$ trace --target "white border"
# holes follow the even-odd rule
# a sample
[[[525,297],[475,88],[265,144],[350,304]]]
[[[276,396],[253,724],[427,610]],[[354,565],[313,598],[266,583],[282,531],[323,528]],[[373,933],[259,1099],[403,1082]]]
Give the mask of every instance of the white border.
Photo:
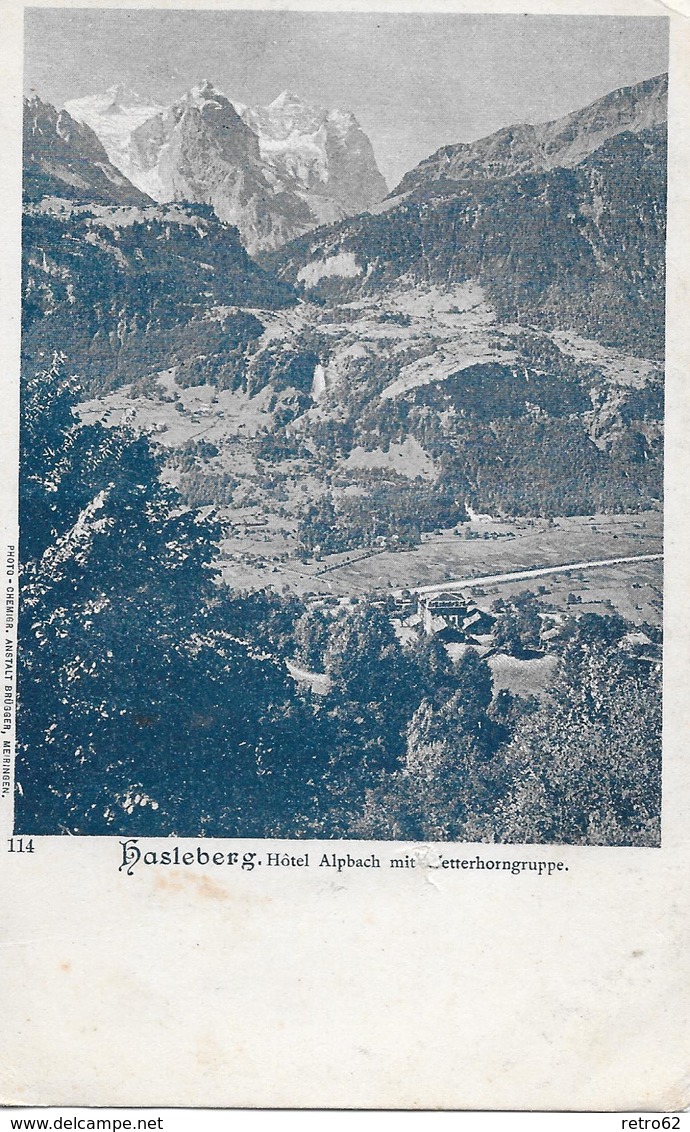
[[[687,755],[689,645],[687,588],[690,430],[688,307],[690,104],[690,6],[631,0],[556,3],[504,1],[480,6],[486,12],[665,15],[671,20],[666,514],[664,815],[662,849],[499,847],[502,856],[561,858],[569,869],[557,878],[445,875],[425,867],[408,874],[325,874],[318,870],[233,872],[225,879],[204,871],[122,873],[118,838],[39,838],[34,855],[5,854],[0,841],[0,883],[6,908],[2,1046],[4,1102],[16,1105],[134,1105],[675,1111],[690,1101],[690,984],[687,978],[690,766]],[[0,420],[3,541],[16,540],[17,390],[18,359],[22,5],[2,0],[3,82],[0,110],[5,159],[0,164],[0,216],[3,410]],[[478,12],[478,3],[351,0],[347,11]],[[254,7],[334,11],[343,5],[283,2]],[[231,8],[251,5],[157,2],[148,7]],[[267,852],[266,842],[242,845]]]

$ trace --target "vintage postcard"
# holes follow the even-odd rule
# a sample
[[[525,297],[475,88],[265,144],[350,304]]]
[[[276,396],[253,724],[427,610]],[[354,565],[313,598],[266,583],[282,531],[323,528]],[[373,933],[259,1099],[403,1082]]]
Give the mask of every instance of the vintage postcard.
[[[11,1105],[678,1110],[690,1104],[688,665],[688,226],[690,11],[651,2],[463,5],[28,6],[5,0],[3,227],[3,711],[0,869],[6,900],[2,1102]]]

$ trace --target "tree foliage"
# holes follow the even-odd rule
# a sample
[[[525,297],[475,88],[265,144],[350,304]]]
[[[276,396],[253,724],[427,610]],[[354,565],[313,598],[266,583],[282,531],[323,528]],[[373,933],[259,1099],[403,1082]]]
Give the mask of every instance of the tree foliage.
[[[216,522],[180,508],[178,497],[157,478],[158,464],[145,439],[117,429],[81,425],[72,412],[77,393],[57,362],[25,385],[23,397],[21,503],[22,596],[20,626],[18,805],[21,828],[39,833],[59,829],[79,832],[185,830],[191,826],[235,829],[249,797],[255,797],[255,822],[260,826],[263,802],[258,765],[272,758],[271,725],[263,718],[267,708],[289,698],[285,673],[276,661],[258,656],[225,629],[217,613],[221,595],[213,583],[213,563],[219,531]]]

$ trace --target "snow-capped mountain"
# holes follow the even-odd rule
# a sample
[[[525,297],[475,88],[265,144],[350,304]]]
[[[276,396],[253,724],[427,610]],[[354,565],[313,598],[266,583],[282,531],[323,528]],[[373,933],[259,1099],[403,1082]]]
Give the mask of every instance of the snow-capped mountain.
[[[241,108],[243,119],[258,136],[262,158],[282,178],[294,178],[306,192],[336,201],[347,215],[363,211],[380,200],[387,194],[387,186],[378,168],[371,143],[353,114],[337,109],[329,110],[313,107],[287,89],[266,107]]]
[[[275,247],[315,226],[340,220],[377,204],[386,195],[387,187],[378,169],[371,143],[350,112],[317,108],[286,90],[266,107],[249,107],[234,102],[206,81],[193,88],[166,109],[118,87],[98,96],[69,101],[67,108],[72,115],[89,124],[100,137],[111,158],[133,183],[160,202],[183,199],[211,204],[220,219],[237,225],[250,252]]]
[[[135,128],[130,137],[128,154],[129,166],[137,183],[146,185],[153,196],[160,201],[183,199],[213,204],[221,219],[234,221],[234,214],[248,198],[269,188],[263,181],[258,138],[240,118],[231,102],[208,83],[202,83],[188,92],[169,108],[164,109]]]
[[[315,226],[322,218],[311,211],[293,179],[286,185],[262,158],[258,137],[238,114],[230,100],[206,82],[191,90],[171,107],[145,122],[133,132],[130,142],[130,169],[135,180],[160,201],[184,200],[210,204],[220,220],[238,226],[246,247],[251,251],[275,247]]]
[[[24,103],[24,196],[30,200],[38,200],[46,196],[53,196],[112,204],[142,205],[152,203],[149,197],[137,188],[110,162],[107,152],[89,125],[74,120],[66,110],[59,111],[36,96]]]
[[[77,121],[87,124],[98,136],[112,162],[128,176],[129,155],[128,151],[131,134],[141,124],[163,110],[163,106],[128,89],[121,84],[116,84],[101,94],[71,100],[65,103],[64,109]]]

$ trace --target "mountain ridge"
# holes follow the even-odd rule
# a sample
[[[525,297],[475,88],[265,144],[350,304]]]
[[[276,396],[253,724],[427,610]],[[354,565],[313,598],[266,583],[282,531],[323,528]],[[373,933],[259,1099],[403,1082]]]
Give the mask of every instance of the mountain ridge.
[[[434,182],[452,182],[487,177],[501,179],[519,174],[547,172],[555,168],[572,168],[614,137],[623,132],[638,132],[666,122],[667,112],[668,74],[664,74],[612,91],[588,105],[557,119],[535,125],[520,123],[507,126],[473,142],[443,146],[408,172],[388,196],[393,198],[429,187]]]
[[[361,216],[309,234],[259,261],[286,281],[300,285],[310,297],[327,305],[381,292],[403,279],[410,285],[452,285],[473,280],[485,287],[502,320],[574,331],[646,358],[663,354],[665,225],[665,137],[660,126],[644,134],[622,134],[575,168],[456,187],[453,192],[425,198],[408,197],[387,212]]]
[[[371,143],[351,112],[318,108],[286,89],[265,107],[249,107],[232,100],[203,79],[168,107],[147,106],[144,99],[125,101],[117,87],[102,95],[68,101],[66,107],[100,135],[111,158],[142,191],[162,202],[185,199],[212,205],[220,220],[237,225],[250,252],[273,248],[323,223],[330,223],[364,210],[384,198],[389,188],[379,171]]]
[[[135,186],[110,162],[107,152],[96,134],[87,124],[76,121],[66,110],[59,110],[35,96],[24,101],[23,140],[23,190],[25,198],[34,201],[50,196],[109,204],[140,206],[152,203],[151,198]]]

